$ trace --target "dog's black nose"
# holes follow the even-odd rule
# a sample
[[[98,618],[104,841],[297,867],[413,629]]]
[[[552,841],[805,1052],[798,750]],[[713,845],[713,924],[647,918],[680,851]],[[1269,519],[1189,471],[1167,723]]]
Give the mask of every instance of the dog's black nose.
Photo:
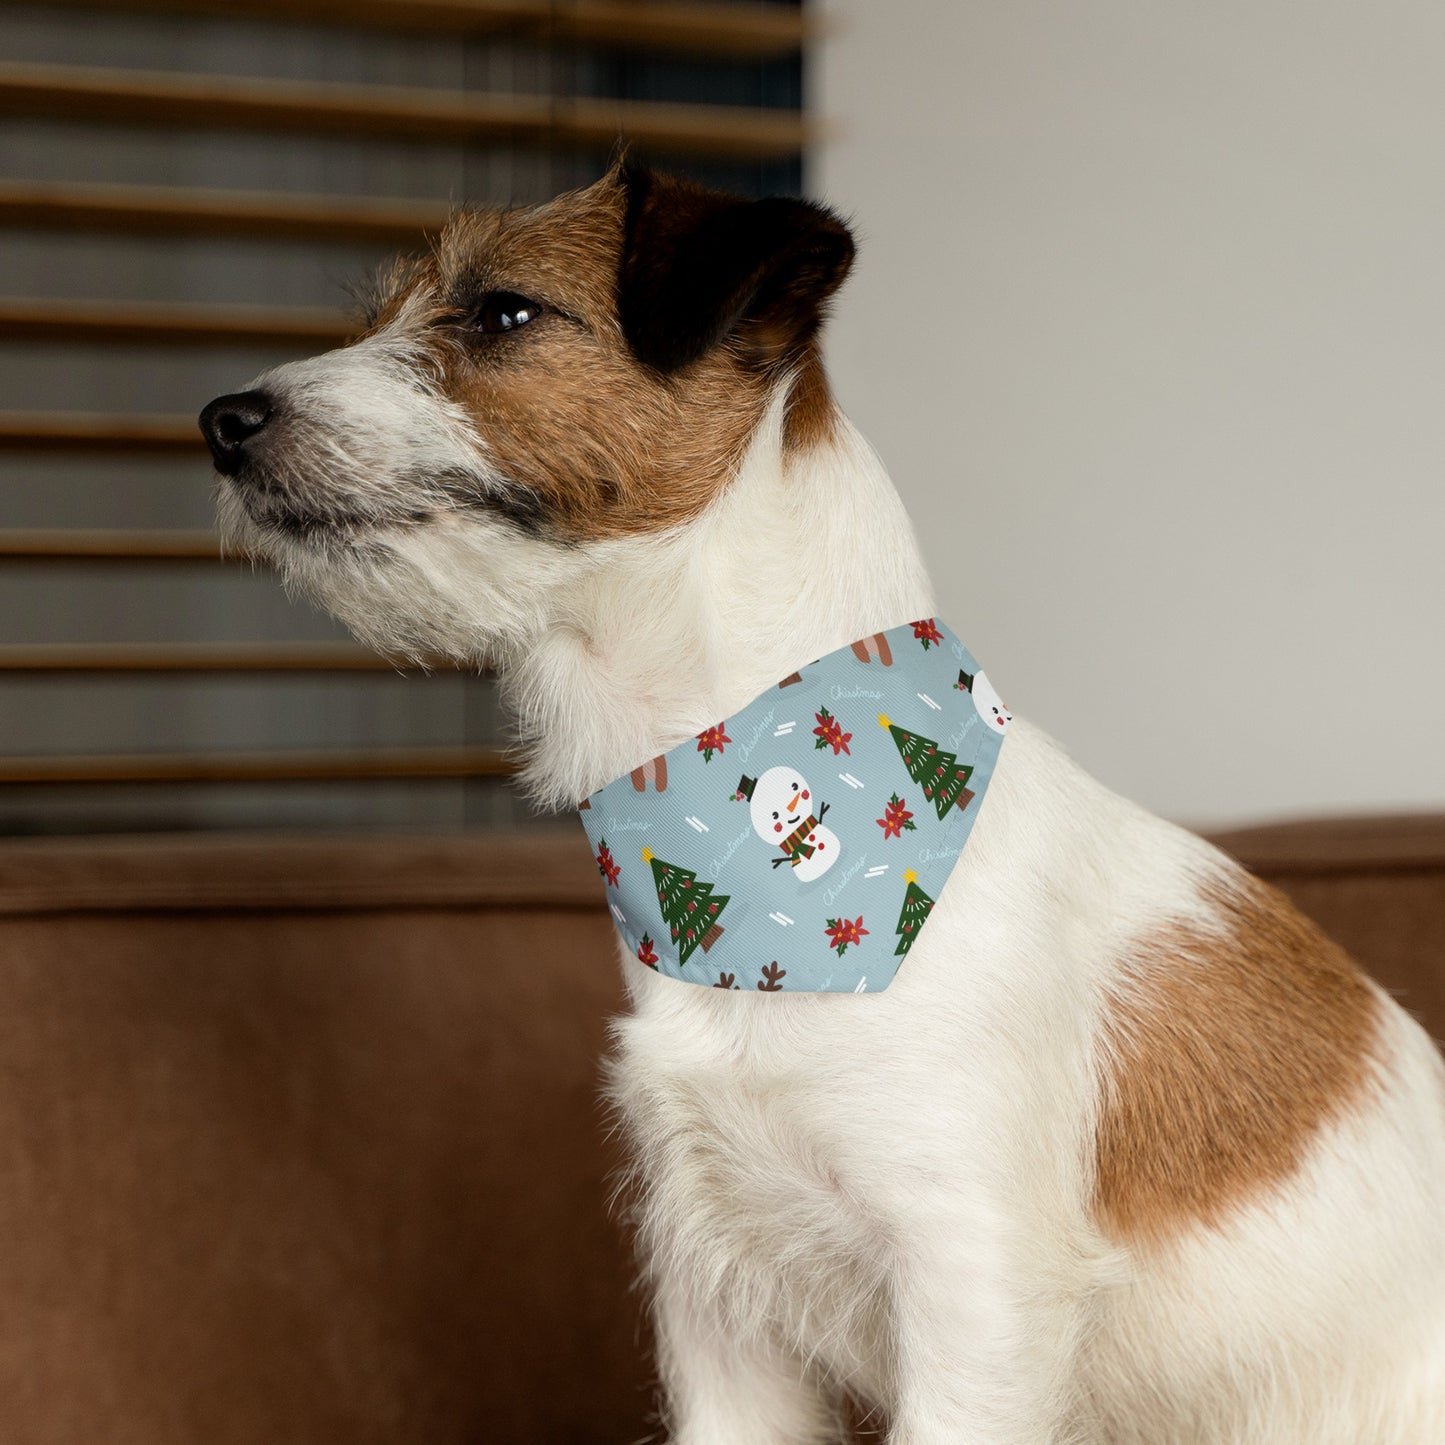
[[[224,475],[235,475],[243,465],[246,442],[265,427],[272,414],[272,400],[264,391],[250,391],[218,397],[208,404],[199,415],[199,425],[214,459],[216,469]]]

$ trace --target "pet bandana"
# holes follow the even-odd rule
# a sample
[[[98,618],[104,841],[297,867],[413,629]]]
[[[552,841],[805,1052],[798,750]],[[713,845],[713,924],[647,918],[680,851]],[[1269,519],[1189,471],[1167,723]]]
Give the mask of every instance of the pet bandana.
[[[919,935],[968,838],[983,801],[1010,716],[972,657],[947,627],[927,618],[854,642],[798,670],[739,712],[602,788],[580,807],[616,927],[638,961],[670,977],[710,988],[872,993],[887,988]]]

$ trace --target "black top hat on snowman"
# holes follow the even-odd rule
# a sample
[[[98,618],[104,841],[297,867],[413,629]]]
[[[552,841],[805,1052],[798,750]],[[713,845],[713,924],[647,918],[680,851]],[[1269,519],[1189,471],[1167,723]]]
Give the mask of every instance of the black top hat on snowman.
[[[735,801],[752,799],[757,779],[743,774],[734,796]]]

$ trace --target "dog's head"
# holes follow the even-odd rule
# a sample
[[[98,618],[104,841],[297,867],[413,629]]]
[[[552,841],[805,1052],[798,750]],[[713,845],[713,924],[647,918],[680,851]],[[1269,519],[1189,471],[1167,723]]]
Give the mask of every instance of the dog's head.
[[[583,565],[578,551],[671,532],[695,518],[724,490],[781,386],[789,387],[788,434],[803,446],[826,430],[831,412],[814,345],[826,303],[847,272],[854,249],[846,226],[823,208],[791,199],[744,200],[623,163],[592,187],[525,211],[460,211],[427,256],[395,266],[379,290],[364,334],[342,349],[265,373],[245,391],[210,402],[200,419],[219,474],[222,527],[232,542],[270,559],[366,638],[391,651],[479,655],[521,629],[547,583]]]

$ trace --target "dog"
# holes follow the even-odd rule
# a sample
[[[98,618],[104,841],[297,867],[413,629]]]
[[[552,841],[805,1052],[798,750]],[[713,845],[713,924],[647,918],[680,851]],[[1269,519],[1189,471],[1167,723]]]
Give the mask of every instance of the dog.
[[[640,1251],[652,1298],[666,1423],[675,1445],[807,1445],[840,1439],[847,1402],[863,1401],[896,1445],[1417,1445],[1445,1440],[1445,1071],[1425,1032],[1287,903],[1204,842],[1109,793],[1025,720],[1013,721],[968,843],[892,986],[868,996],[688,988],[622,954],[632,1011],[617,1023],[610,1088],[636,1159]],[[819,328],[855,254],[847,225],[821,205],[716,194],[622,158],[597,184],[531,209],[459,211],[429,254],[389,273],[354,344],[271,371],[201,413],[217,471],[221,528],[387,654],[495,666],[526,752],[525,783],[543,804],[572,806],[737,710],[809,661],[935,609],[910,522],[879,460],[834,404],[820,358]]]

